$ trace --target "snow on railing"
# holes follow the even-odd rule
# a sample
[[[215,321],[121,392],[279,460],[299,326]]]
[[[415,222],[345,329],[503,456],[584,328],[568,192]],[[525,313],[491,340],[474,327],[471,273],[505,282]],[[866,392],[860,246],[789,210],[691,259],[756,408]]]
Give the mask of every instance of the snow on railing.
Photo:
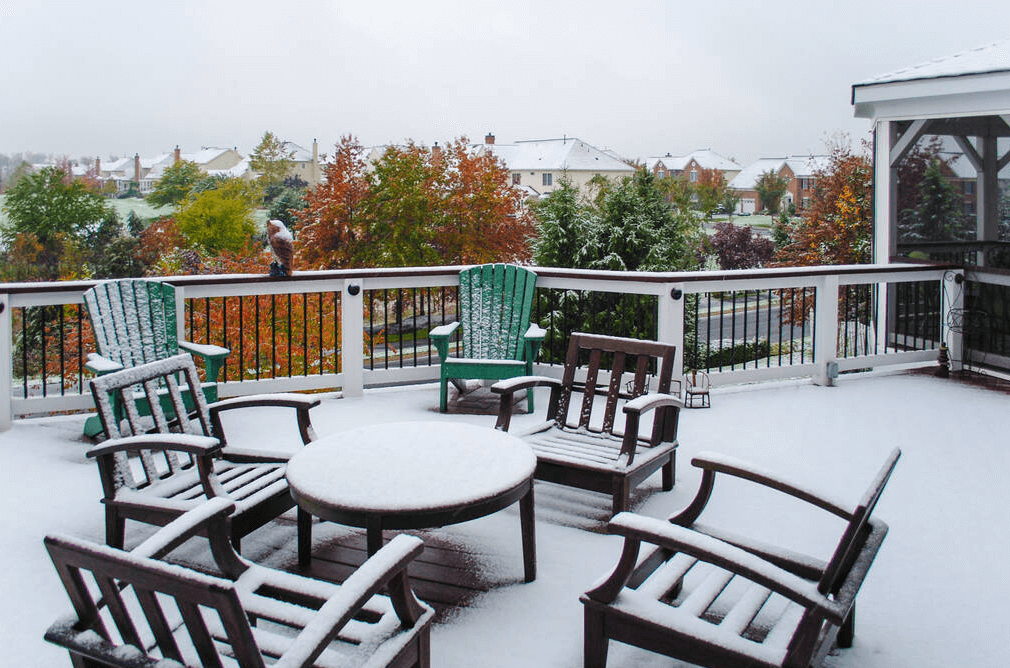
[[[674,342],[678,347],[677,374],[688,368],[708,369],[715,384],[805,376],[827,385],[839,371],[895,364],[935,364],[940,341],[960,350],[960,332],[949,327],[950,311],[964,310],[954,280],[962,273],[949,265],[897,264],[707,272],[618,272],[539,268],[533,320],[548,331],[536,372],[558,373],[569,333],[578,330]],[[437,354],[427,340],[427,330],[455,319],[459,266],[303,272],[281,279],[260,275],[181,276],[161,279],[176,285],[182,316],[177,324],[179,339],[228,347],[232,352],[219,380],[221,397],[276,391],[341,389],[346,396],[358,395],[368,386],[430,382],[439,379]],[[0,284],[0,428],[9,428],[12,417],[93,408],[83,362],[94,348],[90,325],[82,307],[82,295],[94,282]]]

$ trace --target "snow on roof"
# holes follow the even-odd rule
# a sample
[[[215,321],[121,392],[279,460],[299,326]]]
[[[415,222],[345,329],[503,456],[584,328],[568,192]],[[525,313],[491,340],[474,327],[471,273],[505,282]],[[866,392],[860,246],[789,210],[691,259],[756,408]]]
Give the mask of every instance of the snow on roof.
[[[760,159],[743,168],[728,184],[730,188],[741,190],[753,190],[760,176],[769,171],[777,173],[787,165],[796,178],[811,177],[820,171],[827,169],[830,163],[830,156],[822,155],[815,156],[790,156],[783,158],[766,158]]]
[[[667,154],[661,157],[649,157],[644,160],[644,164],[651,170],[661,163],[667,170],[676,171],[684,170],[692,158],[702,169],[717,169],[721,171],[739,171],[743,168],[738,163],[715,152],[710,149],[700,149],[684,155],[674,156]]]
[[[854,86],[863,86],[895,82],[961,76],[1010,71],[1010,39],[967,50],[948,56],[873,77],[865,81],[854,84]]]
[[[587,171],[598,172],[634,172],[634,168],[585,142],[576,138],[524,141],[511,144],[502,144],[486,145],[486,148],[503,160],[508,168],[513,171]]]
[[[232,149],[226,148],[202,147],[200,151],[193,153],[187,153],[181,154],[181,159],[193,162],[199,165],[207,164],[216,158]]]
[[[804,177],[809,177],[819,172],[826,170],[830,165],[830,156],[824,155],[819,155],[815,156],[791,156],[786,159],[786,163],[797,178]]]
[[[743,168],[728,184],[730,188],[741,190],[753,190],[757,182],[761,175],[769,171],[778,173],[786,163],[786,158],[764,158],[756,161]]]
[[[288,141],[283,142],[283,151],[293,154],[289,158],[296,162],[312,162],[312,152],[299,145]]]
[[[207,174],[211,176],[223,176],[231,178],[239,178],[241,177],[251,170],[250,165],[249,158],[247,157],[241,160],[233,167],[226,169],[213,169],[207,170]]]

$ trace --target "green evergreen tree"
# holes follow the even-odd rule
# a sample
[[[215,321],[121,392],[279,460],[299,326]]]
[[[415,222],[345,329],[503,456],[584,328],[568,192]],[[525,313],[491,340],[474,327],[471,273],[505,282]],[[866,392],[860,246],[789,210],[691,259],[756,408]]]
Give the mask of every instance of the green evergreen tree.
[[[970,235],[963,209],[963,199],[942,172],[941,163],[934,159],[925,170],[919,187],[920,195],[917,205],[914,209],[903,211],[900,217],[899,232],[900,237],[909,241],[943,241],[966,240]]]
[[[155,206],[173,206],[178,204],[188,197],[195,184],[205,177],[197,164],[191,161],[181,160],[165,169],[161,178],[146,198],[149,203]]]

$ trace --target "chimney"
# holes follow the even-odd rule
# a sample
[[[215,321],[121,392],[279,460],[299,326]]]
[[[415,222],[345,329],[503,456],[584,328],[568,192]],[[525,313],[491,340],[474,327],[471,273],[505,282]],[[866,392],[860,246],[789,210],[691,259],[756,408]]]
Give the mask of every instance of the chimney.
[[[485,144],[488,145],[494,145],[495,143],[495,137],[493,133],[489,132],[485,137]]]
[[[432,164],[437,165],[441,163],[442,157],[442,149],[436,141],[431,149],[432,157]]]
[[[139,153],[135,154],[134,163],[135,180],[139,183],[141,179],[142,174],[141,173],[141,164],[139,156]]]
[[[95,166],[95,170],[96,176],[100,177],[101,175],[101,161],[100,157],[96,157]]]
[[[312,164],[310,172],[311,185],[316,186],[319,182],[319,167],[318,146],[318,142],[316,138],[314,138],[312,148]]]
[[[181,158],[181,154],[179,146],[177,145],[174,150],[174,163],[176,163],[180,162]]]

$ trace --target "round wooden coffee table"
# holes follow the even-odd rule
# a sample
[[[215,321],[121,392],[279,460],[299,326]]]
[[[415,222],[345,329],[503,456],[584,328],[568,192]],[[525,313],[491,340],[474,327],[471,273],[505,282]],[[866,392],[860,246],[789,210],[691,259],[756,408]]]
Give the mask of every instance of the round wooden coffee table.
[[[368,555],[374,554],[382,545],[382,531],[440,527],[486,516],[519,501],[525,580],[534,581],[536,573],[533,477],[537,457],[525,442],[504,432],[472,425],[431,421],[371,425],[333,434],[311,443],[291,457],[286,470],[291,493],[300,508],[321,519],[366,529]],[[310,544],[299,544],[299,562],[308,564]]]

